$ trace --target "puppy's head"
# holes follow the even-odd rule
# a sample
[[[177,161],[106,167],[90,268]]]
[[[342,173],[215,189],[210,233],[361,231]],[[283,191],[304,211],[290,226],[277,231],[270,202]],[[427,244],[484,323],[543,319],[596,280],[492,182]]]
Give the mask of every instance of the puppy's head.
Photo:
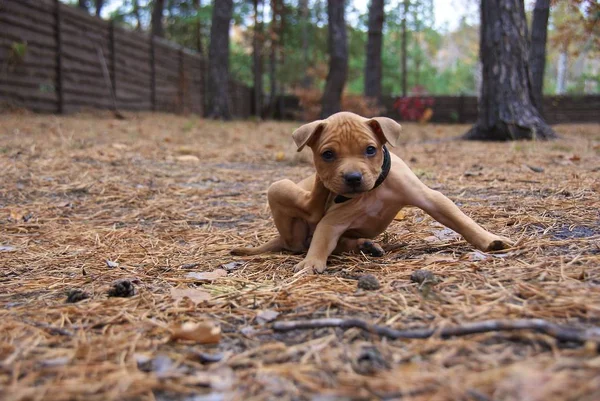
[[[400,134],[401,126],[393,120],[383,117],[368,119],[349,112],[342,112],[333,115],[325,120],[319,120],[302,126],[293,132],[293,137],[299,152],[306,146],[312,148],[315,168],[326,188],[335,193],[351,197],[362,192],[371,190],[381,172],[383,160],[383,146],[387,143],[394,146]]]

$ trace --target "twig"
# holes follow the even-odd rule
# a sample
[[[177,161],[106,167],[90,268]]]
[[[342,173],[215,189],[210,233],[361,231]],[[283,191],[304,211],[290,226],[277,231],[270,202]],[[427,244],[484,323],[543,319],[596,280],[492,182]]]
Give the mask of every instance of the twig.
[[[48,323],[32,321],[27,319],[22,320],[25,324],[33,326],[44,330],[51,334],[56,334],[71,337],[75,334],[68,330],[47,324]]]
[[[442,338],[446,338],[481,333],[503,331],[530,330],[546,334],[561,341],[569,341],[579,343],[590,341],[600,344],[600,327],[595,327],[584,329],[565,327],[540,319],[496,320],[489,320],[464,324],[459,326],[436,328],[426,328],[399,330],[377,325],[373,325],[360,319],[341,319],[331,318],[329,319],[319,319],[300,321],[275,322],[272,327],[274,331],[284,332],[294,330],[303,330],[320,328],[337,327],[345,329],[352,328],[358,328],[391,339],[423,339],[428,338],[437,333]]]

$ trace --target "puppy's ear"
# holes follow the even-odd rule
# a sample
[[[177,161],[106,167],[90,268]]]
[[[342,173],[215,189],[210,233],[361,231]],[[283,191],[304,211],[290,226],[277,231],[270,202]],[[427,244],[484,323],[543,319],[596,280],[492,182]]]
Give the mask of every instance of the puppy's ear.
[[[326,122],[322,120],[318,120],[304,125],[295,130],[292,135],[294,141],[297,147],[297,151],[299,152],[314,138],[322,131],[325,126]]]
[[[367,123],[371,128],[376,135],[381,139],[383,143],[388,143],[392,146],[396,146],[402,129],[401,125],[396,122],[396,121],[386,117],[376,117],[367,121]]]

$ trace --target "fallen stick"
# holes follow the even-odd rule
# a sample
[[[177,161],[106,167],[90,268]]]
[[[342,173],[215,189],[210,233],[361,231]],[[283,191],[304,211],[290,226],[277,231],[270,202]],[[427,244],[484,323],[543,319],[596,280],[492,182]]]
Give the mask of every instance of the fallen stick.
[[[600,327],[594,327],[586,329],[581,329],[565,327],[540,319],[496,320],[490,320],[468,323],[456,326],[437,328],[426,328],[398,330],[383,326],[371,324],[363,320],[357,319],[348,319],[327,318],[321,319],[298,321],[285,321],[275,322],[272,327],[274,331],[281,332],[296,330],[302,330],[337,327],[345,329],[354,328],[359,328],[368,332],[392,339],[426,339],[436,334],[445,339],[451,337],[490,332],[526,330],[530,330],[548,335],[562,341],[567,341],[579,343],[591,341],[600,346]]]

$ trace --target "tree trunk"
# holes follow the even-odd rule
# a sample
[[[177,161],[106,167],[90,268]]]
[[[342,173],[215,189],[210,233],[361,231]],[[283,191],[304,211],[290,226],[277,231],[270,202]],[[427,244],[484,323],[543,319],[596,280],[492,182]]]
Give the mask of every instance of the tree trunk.
[[[152,12],[151,21],[151,26],[152,36],[164,37],[163,18],[164,0],[155,0]]]
[[[279,11],[278,0],[271,0],[271,20],[269,32],[270,34],[270,46],[269,69],[270,92],[269,97],[268,118],[273,118],[274,116],[276,104],[277,88],[276,72],[277,68],[277,41],[278,43],[277,16]]]
[[[568,59],[567,50],[563,49],[559,54],[557,72],[557,77],[556,94],[564,94],[566,90],[566,81],[568,66]]]
[[[327,6],[328,12],[328,29],[329,31],[328,44],[330,56],[329,69],[324,92],[322,99],[322,118],[326,118],[331,115],[341,110],[341,99],[344,86],[346,82],[348,66],[348,54],[347,37],[344,12],[345,10],[345,1],[341,0],[328,0]]]
[[[98,17],[102,16],[101,15],[101,11],[104,5],[104,0],[95,0],[95,15]]]
[[[384,0],[372,0],[369,10],[368,35],[368,39],[366,47],[366,60],[364,84],[364,96],[374,98],[379,102],[381,95],[382,63],[381,57],[383,36],[382,34],[384,19]]]
[[[136,31],[141,31],[142,27],[141,22],[141,18],[138,0],[132,0],[133,8],[133,12],[136,18]]]
[[[201,17],[200,19],[201,1],[199,0],[194,0],[194,7],[196,11],[196,26],[195,30],[196,38],[196,49],[198,53],[202,56],[203,56],[202,30]]]
[[[302,87],[306,89],[310,88],[311,84],[311,79],[308,72],[310,66],[309,49],[309,17],[308,0],[300,0],[299,4],[300,10],[300,16],[302,27],[302,48],[303,52],[304,72],[304,76],[302,82]]]
[[[409,7],[409,0],[404,0],[403,4],[404,10],[403,9],[402,26],[402,38],[401,61],[402,85],[402,96],[405,97],[407,96],[407,22]]]
[[[215,119],[230,119],[229,100],[229,33],[233,10],[233,0],[219,0],[214,2],[213,8],[211,32],[209,51],[209,65],[208,96],[209,102],[208,117]]]
[[[253,47],[253,72],[255,116],[260,117],[262,112],[263,82],[262,78],[263,72],[262,54],[263,32],[263,24],[261,20],[259,23],[259,6],[260,0],[253,0],[254,12],[254,24]]]
[[[87,12],[89,11],[88,7],[87,0],[78,0],[78,8],[79,8]]]
[[[481,9],[480,40],[480,57],[483,68],[482,75],[483,79],[481,95],[479,101],[479,114],[477,124],[465,135],[465,139],[500,141],[522,139],[547,139],[556,137],[555,133],[545,122],[532,102],[530,77],[528,63],[527,28],[523,0],[482,0]]]
[[[533,16],[531,32],[531,40],[529,56],[531,77],[532,95],[533,103],[542,114],[543,100],[543,88],[546,53],[547,31],[550,7],[550,0],[536,0]]]

